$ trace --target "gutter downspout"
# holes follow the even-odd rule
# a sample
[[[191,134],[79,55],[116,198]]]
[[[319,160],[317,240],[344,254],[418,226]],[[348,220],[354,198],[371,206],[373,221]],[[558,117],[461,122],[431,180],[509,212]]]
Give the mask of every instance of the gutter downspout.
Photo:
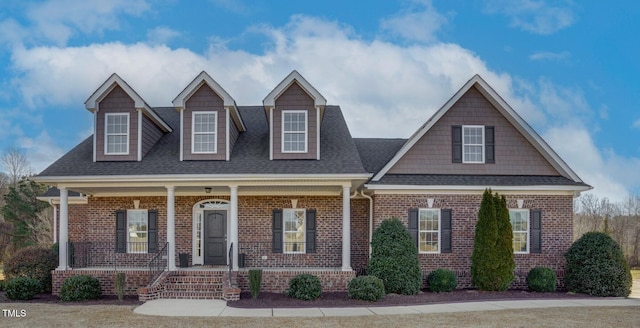
[[[369,257],[371,256],[372,250],[371,244],[373,231],[373,202],[372,197],[365,194],[363,189],[360,192],[362,196],[368,199],[369,201],[369,252]]]

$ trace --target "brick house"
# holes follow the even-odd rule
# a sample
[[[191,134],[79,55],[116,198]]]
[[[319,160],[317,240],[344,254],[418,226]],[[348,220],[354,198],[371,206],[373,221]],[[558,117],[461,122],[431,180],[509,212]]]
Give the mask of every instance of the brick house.
[[[514,233],[516,278],[511,287],[523,287],[525,274],[534,266],[548,266],[563,275],[565,264],[563,254],[572,242],[573,198],[589,188],[546,143],[480,76],[474,76],[408,139],[352,138],[339,106],[327,105],[326,99],[295,70],[267,95],[261,106],[237,106],[231,95],[203,71],[175,98],[171,107],[151,107],[115,73],[86,100],[85,106],[94,116],[95,133],[33,179],[53,187],[41,199],[50,201],[58,212],[60,249],[59,266],[54,272],[54,293],[58,293],[62,280],[70,275],[90,274],[100,278],[106,294],[113,294],[114,271],[127,273],[127,294],[139,293],[141,298],[172,297],[206,298],[227,296],[222,285],[236,284],[243,290],[248,290],[248,268],[263,268],[263,291],[286,291],[289,279],[299,273],[311,273],[320,276],[325,291],[346,291],[347,282],[367,267],[371,234],[381,221],[394,216],[403,220],[416,242],[424,275],[441,266],[456,271],[460,287],[470,287],[470,264],[475,226],[482,193],[487,187],[507,196]]]

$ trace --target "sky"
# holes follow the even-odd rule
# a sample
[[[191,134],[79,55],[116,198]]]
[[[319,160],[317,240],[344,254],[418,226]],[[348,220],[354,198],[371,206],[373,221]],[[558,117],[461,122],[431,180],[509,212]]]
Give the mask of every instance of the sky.
[[[260,105],[264,97],[292,70],[297,70],[333,105],[340,105],[353,137],[384,137],[407,138],[475,74],[480,74],[549,144],[593,190],[588,192],[615,202],[640,194],[640,70],[638,32],[640,28],[640,1],[603,1],[489,0],[485,1],[453,0],[308,1],[292,0],[253,1],[245,0],[46,0],[42,1],[1,0],[0,9],[0,152],[16,146],[26,154],[36,174],[92,134],[92,116],[83,103],[114,71],[126,81],[152,106],[167,106],[200,71],[206,71],[241,105]]]

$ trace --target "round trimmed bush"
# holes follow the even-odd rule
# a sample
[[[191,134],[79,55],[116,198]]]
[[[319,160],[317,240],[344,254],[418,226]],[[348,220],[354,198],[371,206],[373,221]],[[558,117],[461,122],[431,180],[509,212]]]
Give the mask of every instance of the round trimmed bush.
[[[596,296],[628,296],[631,291],[632,279],[629,267],[618,243],[605,233],[599,232],[588,232],[574,242],[565,255],[567,266],[565,278],[566,287],[573,292],[583,293]]]
[[[539,292],[556,292],[556,274],[552,269],[544,267],[535,267],[530,270],[526,278],[527,285],[530,291]]]
[[[39,281],[36,279],[28,277],[18,277],[10,280],[6,283],[5,290],[5,296],[10,299],[15,300],[28,300],[33,299],[35,295],[41,291],[42,287]]]
[[[442,268],[432,271],[427,277],[430,292],[450,292],[456,289],[457,285],[457,278],[454,272],[447,269]]]
[[[320,297],[322,290],[321,282],[317,276],[309,274],[299,274],[290,280],[289,285],[289,289],[287,293],[290,297],[293,297],[302,300],[314,300]]]
[[[422,282],[422,272],[417,253],[417,248],[415,243],[404,224],[397,217],[392,219],[384,220],[381,224],[375,231],[372,237],[372,253],[368,268],[368,274],[379,278],[383,281],[386,293],[393,293],[407,295],[414,295],[419,292]]]
[[[51,271],[55,269],[58,263],[57,254],[52,249],[33,246],[29,246],[18,250],[4,262],[4,273],[7,280],[19,277],[27,277],[36,279],[40,282],[41,290],[38,292],[51,292],[52,286],[52,280]]]
[[[86,275],[77,275],[65,279],[62,285],[60,293],[60,298],[64,301],[78,301],[96,299],[102,295],[101,285],[98,279],[94,277]]]
[[[351,280],[348,285],[348,294],[349,298],[368,301],[377,301],[385,296],[385,292],[384,285],[381,279],[374,276],[360,276]]]

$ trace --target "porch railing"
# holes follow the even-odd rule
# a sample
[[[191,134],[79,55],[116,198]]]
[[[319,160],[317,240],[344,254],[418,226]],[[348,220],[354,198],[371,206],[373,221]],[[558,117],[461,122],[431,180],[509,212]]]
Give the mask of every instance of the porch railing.
[[[266,268],[309,267],[315,268],[326,267],[340,267],[342,259],[342,241],[315,241],[315,252],[308,252],[306,243],[300,242],[292,242],[282,243],[276,248],[281,248],[283,252],[274,252],[274,246],[272,241],[259,241],[257,242],[239,242],[238,247],[239,259],[243,259],[238,264],[242,267],[253,268],[251,267]]]
[[[150,260],[154,258],[158,253],[156,252],[148,253],[149,246],[147,242],[132,242],[126,243],[124,248],[117,248],[115,242],[89,242],[84,241],[80,242],[67,242],[69,260],[68,258],[68,265],[73,268],[111,268],[115,269],[134,268],[147,268]],[[157,246],[150,249],[158,249]]]
[[[159,277],[161,273],[168,269],[168,247],[169,243],[167,242],[154,257],[150,260],[148,264],[149,270],[149,286]]]

